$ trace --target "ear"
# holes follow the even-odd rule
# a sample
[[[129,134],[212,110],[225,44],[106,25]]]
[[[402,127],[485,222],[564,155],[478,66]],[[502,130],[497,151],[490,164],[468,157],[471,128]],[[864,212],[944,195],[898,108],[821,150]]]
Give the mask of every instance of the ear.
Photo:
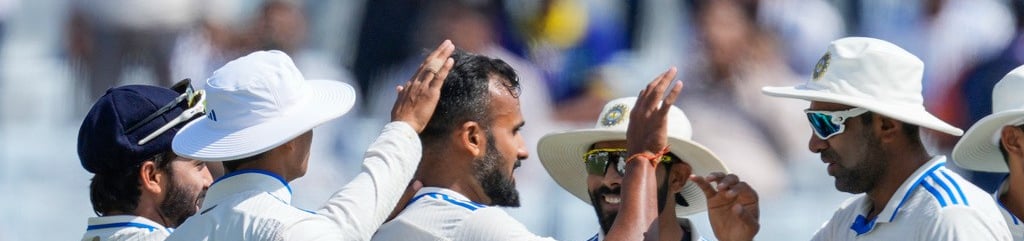
[[[875,114],[871,117],[875,119],[872,122],[872,126],[866,128],[873,128],[875,132],[876,137],[882,143],[890,142],[902,137],[903,128],[907,128],[901,121],[878,114]]]
[[[467,151],[473,156],[482,156],[484,153],[486,145],[486,135],[483,128],[478,122],[472,121],[468,121],[461,125],[457,135],[453,135],[457,138],[456,142],[458,146]]]
[[[146,191],[158,194],[162,192],[162,183],[165,179],[166,173],[158,169],[155,162],[151,161],[146,161],[141,165],[139,175],[140,187],[145,193]]]
[[[692,167],[688,163],[684,162],[680,162],[675,164],[671,166],[669,178],[669,188],[670,193],[675,193],[681,191],[685,185],[689,178],[692,173]]]
[[[1001,131],[1000,141],[1004,148],[1006,150],[1010,157],[1020,157],[1024,156],[1024,143],[1021,143],[1021,137],[1024,137],[1024,131],[1014,126],[1004,126]]]

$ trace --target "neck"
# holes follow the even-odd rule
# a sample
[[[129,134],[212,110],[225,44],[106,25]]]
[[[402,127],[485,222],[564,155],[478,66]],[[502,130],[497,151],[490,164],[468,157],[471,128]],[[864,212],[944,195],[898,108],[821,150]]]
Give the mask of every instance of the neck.
[[[282,161],[271,161],[275,159],[265,158],[263,159],[254,161],[246,163],[240,165],[234,170],[229,170],[229,172],[234,172],[242,170],[264,170],[275,174],[279,176],[285,180],[289,183],[296,178],[287,174],[286,168]]]
[[[1000,195],[999,200],[1007,210],[1015,216],[1020,217],[1024,216],[1024,173],[1012,171],[1006,181],[1007,188],[1008,188],[1007,192]]]
[[[880,158],[886,158],[886,170],[880,179],[876,182],[875,187],[867,191],[867,196],[872,204],[871,209],[867,218],[872,219],[876,217],[884,208],[901,185],[918,169],[930,160],[931,158],[925,150],[920,149],[913,151],[894,152],[889,155],[884,155]]]
[[[437,157],[452,156],[450,155],[437,155],[424,153],[423,158],[417,170],[416,179],[421,181],[424,187],[437,187],[449,189],[459,193],[474,202],[491,205],[492,201],[481,188],[479,183],[475,178],[472,172],[472,160],[459,160],[459,158],[432,158]]]
[[[165,227],[169,227],[173,228],[177,225],[172,225],[169,220],[165,220],[159,212],[158,203],[151,199],[140,197],[139,204],[135,210],[130,214],[148,219],[157,223]]]
[[[675,210],[674,193],[670,193],[667,198],[666,206],[659,215],[657,220],[660,239],[662,241],[675,241],[682,240],[685,234],[689,232],[689,230],[684,230],[681,226],[677,219]]]

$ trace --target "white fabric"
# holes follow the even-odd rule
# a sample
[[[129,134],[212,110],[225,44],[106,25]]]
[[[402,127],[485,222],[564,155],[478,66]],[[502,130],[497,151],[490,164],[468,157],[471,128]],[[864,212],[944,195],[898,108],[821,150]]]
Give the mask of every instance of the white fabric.
[[[952,156],[957,165],[971,170],[989,172],[1009,172],[1006,162],[999,149],[1002,127],[1009,125],[1019,125],[1021,120],[1024,116],[1024,96],[1020,92],[1024,87],[1024,65],[1014,69],[1004,76],[993,88],[992,100],[993,114],[986,116],[974,124],[960,140],[953,149]]]
[[[681,228],[691,233],[690,234],[690,240],[682,240],[685,241],[706,241],[706,239],[701,236],[693,226],[691,221],[689,219],[681,217],[677,217],[677,220]],[[605,234],[600,232],[597,233],[586,241],[600,241],[605,240]]]
[[[553,240],[552,238],[540,237],[527,230],[524,225],[510,216],[501,208],[483,205],[470,200],[461,194],[449,189],[434,187],[423,187],[417,193],[404,210],[394,219],[382,226],[373,237],[374,241],[408,240]]]
[[[199,214],[188,219],[168,240],[196,241],[203,240],[368,240],[376,229],[381,225],[393,209],[412,177],[421,157],[421,148],[417,133],[405,122],[393,122],[385,126],[380,136],[366,152],[362,172],[327,201],[326,205],[315,213],[299,209],[290,205],[292,196],[290,186],[281,178],[263,171],[238,174],[244,170],[229,174],[211,185]]]
[[[924,107],[922,93],[922,77],[924,65],[920,59],[894,44],[878,39],[859,37],[849,37],[833,41],[825,54],[819,61],[815,69],[814,76],[804,84],[791,87],[765,87],[761,89],[767,95],[790,98],[836,103],[865,108],[883,115],[926,128],[957,136],[962,135],[963,131],[930,114]]]
[[[1008,211],[1000,201],[1000,210],[1005,222],[1009,228],[1009,230],[1015,241],[1024,241],[1024,221],[1021,220],[1013,214]],[[1000,196],[1005,194],[1008,190],[1008,179],[1004,179],[1004,180],[1000,187],[997,191],[992,197],[998,202]]]
[[[114,215],[110,216],[93,217],[88,219],[88,225],[86,233],[82,237],[81,241],[160,241],[165,239],[170,235],[172,230],[144,217],[129,215]]]
[[[945,167],[945,156],[936,156],[906,179],[874,220],[868,220],[864,218],[872,207],[870,201],[865,194],[851,198],[844,202],[834,216],[822,226],[814,236],[812,240],[967,240],[998,240],[1007,241],[1012,239],[1005,222],[999,214],[999,208],[990,195]],[[862,235],[854,230],[860,228]],[[864,219],[861,223],[857,219]]]
[[[588,174],[582,157],[595,142],[626,139],[626,130],[629,124],[629,114],[633,109],[637,97],[626,97],[609,101],[604,107],[592,129],[574,130],[545,135],[538,143],[537,149],[540,160],[552,178],[564,189],[586,203],[591,202],[587,189],[586,179]],[[705,147],[691,140],[693,131],[689,120],[682,110],[673,105],[668,114],[668,137],[669,151],[691,166],[694,175],[704,176],[714,172],[729,173],[729,170],[719,158]],[[696,184],[688,181],[681,192],[691,206],[675,205],[677,216],[682,217],[705,211],[707,207],[705,195]]]
[[[202,88],[206,94],[206,116],[190,122],[177,133],[171,146],[177,154],[187,158],[208,161],[219,161],[236,160],[264,152],[285,143],[323,123],[341,116],[349,111],[355,103],[355,91],[350,85],[334,80],[306,80],[286,53],[274,51],[258,51],[231,61],[213,73]]]

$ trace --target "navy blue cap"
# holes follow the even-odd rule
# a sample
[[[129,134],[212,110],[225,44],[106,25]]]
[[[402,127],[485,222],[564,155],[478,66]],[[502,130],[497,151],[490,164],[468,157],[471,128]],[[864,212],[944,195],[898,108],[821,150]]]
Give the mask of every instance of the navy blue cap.
[[[163,87],[139,85],[129,85],[110,89],[94,104],[81,125],[78,138],[78,153],[82,166],[91,173],[104,173],[125,170],[157,155],[172,150],[171,145],[173,137],[186,122],[171,128],[154,139],[143,145],[138,145],[139,141],[181,114],[185,107],[184,103],[178,104],[168,111],[129,132],[127,130],[139,123],[179,96],[177,92]]]

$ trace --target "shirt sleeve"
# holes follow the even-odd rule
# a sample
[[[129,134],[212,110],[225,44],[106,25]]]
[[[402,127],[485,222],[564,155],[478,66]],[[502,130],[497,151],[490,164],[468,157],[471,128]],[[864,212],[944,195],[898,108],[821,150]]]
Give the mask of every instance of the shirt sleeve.
[[[455,231],[452,240],[483,240],[506,241],[517,241],[521,240],[534,241],[554,241],[554,239],[547,237],[540,237],[527,230],[525,226],[510,216],[499,208],[490,207],[477,210],[463,221],[461,226]]]
[[[373,234],[381,225],[394,208],[414,174],[422,155],[422,148],[418,135],[412,127],[404,122],[391,122],[385,126],[381,134],[368,149],[365,154],[361,172],[349,183],[331,197],[322,209],[318,210],[317,214],[325,216],[339,227],[346,240],[369,240]]]

